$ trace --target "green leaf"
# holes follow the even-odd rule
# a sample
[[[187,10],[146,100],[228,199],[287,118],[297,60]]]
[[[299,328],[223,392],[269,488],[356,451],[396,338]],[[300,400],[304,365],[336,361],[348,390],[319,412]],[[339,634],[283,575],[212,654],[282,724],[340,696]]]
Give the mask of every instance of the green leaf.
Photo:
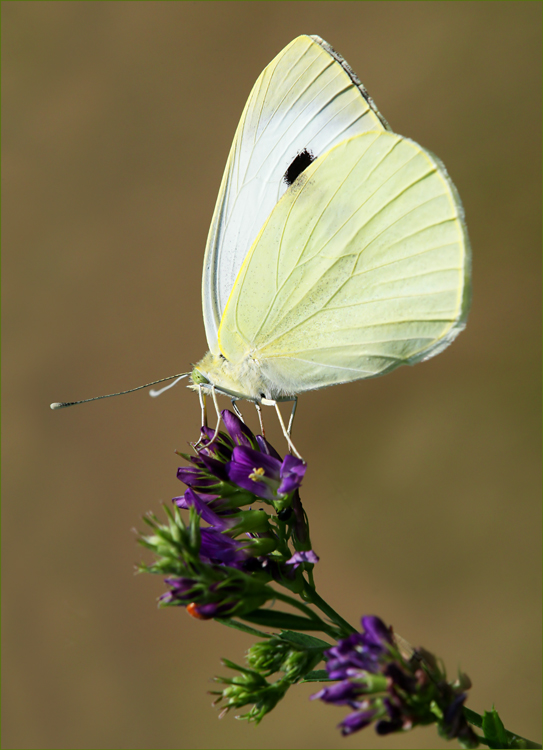
[[[270,638],[271,636],[269,633],[262,632],[242,623],[230,618],[220,618],[216,617],[214,621],[224,625],[241,631],[253,635],[255,635],[261,638]]]
[[[484,736],[488,743],[488,747],[496,749],[510,748],[509,740],[504,726],[496,710],[492,709],[490,712],[486,711],[483,713],[482,728]]]
[[[241,619],[263,626],[283,629],[310,630],[322,631],[325,626],[322,622],[284,612],[258,609],[251,612],[237,616]]]
[[[465,717],[468,722],[479,728],[483,727],[482,726],[482,718],[479,714],[464,706],[463,711]]]
[[[332,644],[326,642],[322,640],[306,634],[285,630],[283,630],[280,635],[282,639],[290,642],[297,646],[302,647],[305,651],[316,650],[320,651],[331,648]]]
[[[306,674],[301,682],[328,682],[333,681],[329,678],[327,670],[323,669],[318,670],[314,670]]]

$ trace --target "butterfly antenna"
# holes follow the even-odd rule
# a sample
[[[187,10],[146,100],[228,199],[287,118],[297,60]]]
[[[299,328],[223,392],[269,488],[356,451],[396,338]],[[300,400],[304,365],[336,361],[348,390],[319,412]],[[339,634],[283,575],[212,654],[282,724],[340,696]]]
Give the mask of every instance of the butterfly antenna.
[[[181,379],[188,376],[191,373],[185,373],[169,376],[128,390],[77,401],[71,402],[57,402],[49,404],[51,409],[55,410],[79,404],[110,397],[121,395],[145,388],[156,384],[162,382],[176,378],[175,382],[166,388],[171,387]],[[151,392],[151,395],[159,395],[165,388],[155,392]]]
[[[178,376],[171,376],[177,378],[173,382],[166,386],[158,390],[154,390],[149,391],[149,395],[153,398],[159,396],[166,391],[173,387],[182,379],[186,377],[190,373],[185,373]],[[155,382],[161,382],[160,380]],[[148,384],[151,385],[153,384]]]

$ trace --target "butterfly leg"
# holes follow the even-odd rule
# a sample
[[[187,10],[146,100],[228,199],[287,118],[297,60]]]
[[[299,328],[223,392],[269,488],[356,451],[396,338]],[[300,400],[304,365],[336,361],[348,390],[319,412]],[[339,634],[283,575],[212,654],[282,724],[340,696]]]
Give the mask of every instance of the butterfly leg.
[[[302,457],[294,445],[286,428],[280,411],[277,403],[275,400],[267,399],[262,399],[261,403],[265,405],[274,406],[276,410],[278,417],[283,433],[291,451],[295,455],[299,458],[303,460]]]
[[[201,422],[202,428],[207,426],[207,410],[205,394],[203,393],[201,385],[199,385],[198,392],[199,400],[201,408]],[[191,444],[193,448],[197,451],[198,447],[201,443],[203,439],[204,435],[203,430],[201,430],[200,437],[196,443]]]
[[[276,410],[283,433],[286,439],[290,449],[294,454],[294,455],[303,460],[301,455],[297,450],[292,441],[289,433],[286,429],[278,404],[274,401],[274,405]]]
[[[218,405],[216,395],[215,388],[212,386],[211,392],[217,416],[217,423],[213,437],[202,447],[208,448],[214,441],[217,437],[222,419]],[[205,394],[202,393],[202,390],[200,386],[199,391],[200,402],[202,409],[202,427],[207,427],[207,414]],[[191,446],[196,450],[198,450],[198,446],[201,444],[204,437],[203,429],[202,431],[199,440]]]
[[[262,437],[265,437],[265,431],[264,427],[262,414],[262,410],[259,403],[255,401],[255,406],[257,411]]]
[[[214,434],[211,440],[207,443],[205,447],[209,447],[216,439],[218,435],[220,426],[222,419],[220,411],[218,406],[215,388],[212,385],[211,390],[213,401],[215,407],[217,418],[217,423]]]
[[[202,426],[207,428],[207,408],[205,395],[200,384],[198,392],[201,409],[201,418]]]
[[[237,406],[236,400],[232,399],[231,401],[233,409],[235,413],[244,424],[244,420],[242,415],[241,412]]]
[[[292,428],[295,414],[296,412],[298,399],[296,395],[293,400],[293,405],[291,413],[287,430],[288,435],[291,436],[292,432]]]

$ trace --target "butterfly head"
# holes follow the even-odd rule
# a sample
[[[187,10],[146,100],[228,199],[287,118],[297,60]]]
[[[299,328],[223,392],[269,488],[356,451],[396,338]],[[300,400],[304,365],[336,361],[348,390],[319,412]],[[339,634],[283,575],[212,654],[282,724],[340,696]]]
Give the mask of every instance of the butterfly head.
[[[273,394],[269,393],[269,387],[264,381],[258,363],[249,356],[237,363],[232,363],[221,354],[216,354],[209,352],[194,367],[190,377],[191,383],[189,387],[195,390],[209,391],[213,388],[218,392],[235,399],[242,399],[259,402],[263,399],[273,398]]]

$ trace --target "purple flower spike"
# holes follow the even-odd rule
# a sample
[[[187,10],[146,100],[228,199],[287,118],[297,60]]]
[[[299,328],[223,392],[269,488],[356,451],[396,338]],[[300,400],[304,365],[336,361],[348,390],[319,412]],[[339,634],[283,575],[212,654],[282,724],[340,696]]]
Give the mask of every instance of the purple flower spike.
[[[453,683],[446,682],[446,675],[439,670],[436,658],[421,648],[418,653],[425,655],[418,659],[404,658],[397,647],[391,631],[379,617],[365,615],[362,619],[363,632],[351,634],[326,652],[328,677],[332,680],[340,680],[337,684],[328,686],[312,697],[340,706],[347,705],[356,710],[345,718],[339,726],[343,735],[351,734],[374,722],[376,734],[385,735],[410,729],[415,726],[438,723],[441,736],[461,738],[464,747],[477,747],[477,738],[469,726],[462,711],[465,694],[466,676]],[[438,718],[436,706],[442,714],[442,719]]]
[[[349,675],[349,670],[363,670],[375,674],[381,671],[382,667],[385,662],[390,650],[389,646],[393,643],[391,635],[386,626],[378,617],[368,616],[362,618],[362,624],[365,629],[364,633],[355,633],[343,640],[327,652],[329,656],[328,668],[333,679],[343,679]]]

